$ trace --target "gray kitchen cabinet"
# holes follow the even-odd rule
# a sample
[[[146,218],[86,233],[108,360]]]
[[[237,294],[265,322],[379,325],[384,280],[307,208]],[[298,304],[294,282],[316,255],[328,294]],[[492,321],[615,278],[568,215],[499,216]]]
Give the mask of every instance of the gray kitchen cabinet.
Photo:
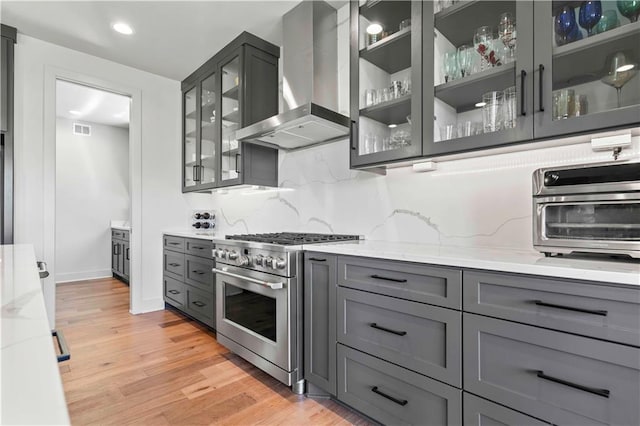
[[[637,289],[612,285],[604,283],[536,277],[523,275],[481,271],[464,271],[464,283],[463,302],[465,311],[484,315],[616,342],[640,346],[640,293]]]
[[[0,131],[0,159],[1,163],[0,169],[0,244],[13,244],[14,207],[13,203],[14,183],[14,122],[14,51],[17,35],[17,29],[1,24],[0,59]]]
[[[199,239],[179,237],[165,234],[163,238],[163,293],[165,303],[179,310],[189,316],[212,328],[215,328],[215,275],[212,270],[216,266],[212,255],[213,241]]]
[[[462,423],[462,392],[456,388],[418,374],[340,344],[338,344],[338,400],[364,413],[370,417],[384,424],[395,425],[415,424],[420,425],[458,425]]]
[[[222,186],[243,185],[277,186],[277,171],[278,153],[276,149],[249,143],[239,143],[235,138],[236,130],[276,114],[278,110],[278,68],[279,48],[247,32],[243,32],[182,82],[183,138],[182,192],[207,191]]]
[[[336,361],[336,320],[337,256],[320,253],[305,252],[304,283],[304,376],[309,383],[329,394],[336,395],[337,390]],[[314,393],[312,389],[310,393]]]
[[[463,396],[463,404],[464,422],[465,426],[544,426],[550,424],[534,418],[468,393],[464,391]]]
[[[640,425],[640,352],[637,348],[568,334],[486,317],[465,313],[463,336],[464,356],[464,386],[465,390],[516,410],[555,424],[590,425]]]
[[[457,387],[462,387],[461,356],[461,329],[462,325],[461,312],[410,301],[339,287],[338,292],[338,317],[337,338],[338,342]]]
[[[422,83],[423,61],[422,42],[423,36],[422,25],[423,1],[383,1],[350,2],[350,90],[351,120],[350,163],[352,168],[369,167],[396,161],[419,157],[423,154],[422,133]],[[367,34],[367,27],[376,23],[383,27],[377,38]],[[377,97],[377,92],[387,88],[383,96]],[[390,33],[387,37],[380,38],[382,32]]]
[[[422,265],[413,263],[346,256],[340,256],[338,260],[338,284],[345,287],[372,292],[418,302],[431,304],[456,309],[461,309],[461,295],[462,273],[460,269]]]
[[[129,282],[130,274],[130,260],[129,237],[129,231],[116,229],[112,229],[111,234],[112,238],[111,243],[112,271],[113,276],[119,278],[127,283]]]

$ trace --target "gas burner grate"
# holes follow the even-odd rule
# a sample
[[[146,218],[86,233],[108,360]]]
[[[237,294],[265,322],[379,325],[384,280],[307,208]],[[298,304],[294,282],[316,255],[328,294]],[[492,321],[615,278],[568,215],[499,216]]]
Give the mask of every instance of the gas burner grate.
[[[280,233],[250,234],[227,235],[225,239],[232,240],[257,242],[284,245],[294,245],[318,243],[357,240],[361,237],[357,235],[331,234],[299,233],[286,232]]]

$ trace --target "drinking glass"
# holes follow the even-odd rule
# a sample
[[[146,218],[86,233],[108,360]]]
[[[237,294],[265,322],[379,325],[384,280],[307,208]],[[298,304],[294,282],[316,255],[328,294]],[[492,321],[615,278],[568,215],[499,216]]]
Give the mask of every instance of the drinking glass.
[[[457,129],[457,136],[460,137],[468,137],[474,135],[475,133],[474,123],[471,121],[467,121],[459,123],[458,122]]]
[[[454,124],[449,124],[441,127],[440,132],[441,130],[441,140],[448,140],[453,139],[457,137],[457,126]]]
[[[500,15],[498,27],[498,36],[502,42],[509,50],[508,55],[505,59],[505,62],[510,62],[514,59],[515,55],[516,39],[517,36],[516,31],[515,19],[511,13],[507,12]]]
[[[475,49],[481,57],[480,71],[482,71],[491,67],[490,56],[490,52],[492,52],[493,30],[488,26],[482,26],[477,29],[474,36],[474,47]]]
[[[457,58],[457,52],[447,52],[444,54],[443,61],[445,83],[455,80],[458,69]]]
[[[399,25],[399,31],[404,30],[402,29],[409,28],[411,25],[411,19],[404,19],[406,20],[402,20]]]
[[[601,1],[582,1],[579,11],[579,23],[581,27],[587,30],[588,37],[593,34],[592,30],[600,20],[602,13],[602,8]]]
[[[504,92],[504,128],[515,128],[517,121],[517,97],[516,86],[508,87]]]
[[[380,103],[385,102],[391,99],[390,96],[390,92],[389,88],[384,87],[386,88],[383,88],[377,89],[377,103]]]
[[[620,22],[616,11],[612,10],[608,10],[603,12],[603,14],[600,20],[594,29],[595,34],[599,34],[610,30],[616,28],[620,25]]]
[[[400,98],[402,95],[403,90],[402,87],[402,81],[396,80],[395,80],[391,82],[390,89],[390,100]]]
[[[617,0],[617,7],[621,14],[626,17],[632,22],[637,22],[640,14],[640,0]]]
[[[457,59],[460,73],[463,78],[467,76],[471,75],[473,62],[473,50],[469,46],[465,45],[461,45],[457,50]]]
[[[586,95],[576,95],[574,99],[574,115],[577,117],[586,115],[588,112],[588,100]]]
[[[558,91],[557,104],[557,119],[564,119],[575,116],[575,91],[572,89],[563,89]]]
[[[366,89],[364,93],[365,106],[368,107],[373,105],[377,103],[377,93],[376,89]]]
[[[571,34],[575,30],[577,26],[574,8],[566,4],[559,11],[555,18],[554,25],[555,32],[558,37],[555,41],[561,41],[557,44],[562,45],[570,42],[569,38]]]
[[[503,91],[493,91],[484,94],[482,98],[484,105],[482,108],[483,126],[484,133],[494,132],[502,129],[503,123]]]
[[[407,76],[402,82],[402,95],[409,95],[411,92],[411,81],[410,77]]]

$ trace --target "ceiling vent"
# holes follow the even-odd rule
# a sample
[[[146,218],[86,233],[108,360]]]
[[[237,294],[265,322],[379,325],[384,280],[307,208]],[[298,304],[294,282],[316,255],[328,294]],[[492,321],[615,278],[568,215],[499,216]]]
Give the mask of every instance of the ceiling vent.
[[[91,136],[91,126],[89,125],[77,123],[73,123],[73,134],[76,135],[87,136]]]

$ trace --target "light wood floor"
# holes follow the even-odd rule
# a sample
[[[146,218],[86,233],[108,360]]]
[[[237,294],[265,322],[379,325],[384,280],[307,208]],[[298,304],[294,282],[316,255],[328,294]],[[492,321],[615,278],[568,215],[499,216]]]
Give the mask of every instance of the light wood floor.
[[[174,311],[168,310],[133,316],[129,312],[129,287],[117,280],[109,278],[59,285],[57,289],[57,328],[62,330],[70,348],[71,360],[59,364],[71,419],[74,425],[97,424],[142,424],[153,425],[180,424],[186,425],[215,424],[244,425],[265,424],[318,425],[368,424],[366,420],[332,401],[311,399],[295,395],[288,388],[219,345],[212,332]]]

